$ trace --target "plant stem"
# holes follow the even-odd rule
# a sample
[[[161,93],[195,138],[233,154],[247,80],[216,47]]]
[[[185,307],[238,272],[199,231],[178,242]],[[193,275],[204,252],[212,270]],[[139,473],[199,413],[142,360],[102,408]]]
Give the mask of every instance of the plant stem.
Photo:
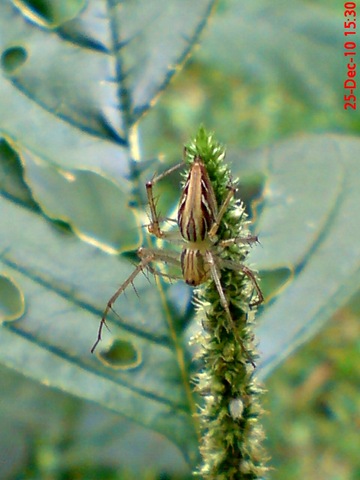
[[[250,247],[250,242],[240,241],[225,247],[218,247],[221,240],[251,238],[248,226],[247,216],[241,203],[237,199],[232,199],[223,217],[218,231],[216,244],[218,249],[219,264],[231,265],[231,268],[219,268],[221,275],[221,285],[228,303],[233,323],[229,326],[229,319],[222,304],[214,281],[210,280],[196,289],[197,316],[204,329],[194,340],[201,346],[197,356],[201,363],[203,369],[195,376],[196,390],[204,401],[198,414],[202,431],[202,442],[200,448],[203,462],[196,473],[205,479],[214,480],[263,479],[267,469],[265,465],[267,459],[262,447],[263,433],[259,420],[262,410],[258,399],[264,391],[255,379],[255,366],[258,356],[254,348],[253,324],[256,312],[250,307],[256,292],[251,278],[243,272],[242,268]],[[215,194],[218,205],[222,204],[227,195],[229,185],[234,185],[228,168],[224,162],[225,152],[223,147],[201,127],[197,135],[191,143],[186,146],[186,161],[191,162],[197,155],[201,158],[207,169]],[[232,268],[238,264],[239,268]]]

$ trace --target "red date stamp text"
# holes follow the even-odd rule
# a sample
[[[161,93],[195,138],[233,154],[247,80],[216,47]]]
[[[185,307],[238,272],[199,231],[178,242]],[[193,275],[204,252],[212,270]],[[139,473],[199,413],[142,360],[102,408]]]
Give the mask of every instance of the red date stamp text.
[[[345,38],[344,47],[344,55],[347,61],[346,70],[346,78],[344,81],[344,87],[345,91],[344,96],[344,110],[356,110],[356,73],[357,66],[355,60],[357,44],[355,40],[356,36],[356,29],[357,25],[356,18],[356,2],[344,2],[344,15],[345,19],[344,24],[344,34]]]

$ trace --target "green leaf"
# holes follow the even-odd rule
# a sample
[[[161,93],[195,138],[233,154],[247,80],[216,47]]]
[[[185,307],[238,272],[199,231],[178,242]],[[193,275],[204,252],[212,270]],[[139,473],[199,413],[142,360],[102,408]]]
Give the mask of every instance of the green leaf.
[[[139,463],[139,458],[146,462],[146,472],[166,471],[187,472],[188,468],[177,448],[163,436],[130,421],[119,415],[92,403],[76,400],[65,393],[51,389],[30,380],[1,366],[0,371],[2,383],[2,399],[0,417],[2,432],[0,437],[1,449],[0,478],[14,477],[16,471],[20,477],[26,471],[29,457],[33,454],[33,443],[28,441],[29,435],[40,443],[38,463],[43,472],[55,467],[59,461],[63,470],[78,469],[80,465],[84,476],[87,467],[94,477],[96,470],[104,463],[118,473],[125,471],[132,471],[131,475],[122,478],[133,478],[137,473],[141,478],[144,474],[144,464]]]
[[[128,202],[129,188],[124,181],[120,187],[108,179],[93,172],[84,170],[64,170],[36,157],[27,151],[23,151],[23,159],[26,165],[26,172],[27,180],[31,187],[33,196],[49,217],[69,223],[77,233],[81,237],[93,244],[101,246],[110,250],[132,250],[139,246],[138,226],[133,215],[121,207]],[[112,221],[116,217],[116,222]]]
[[[1,257],[2,267],[24,293],[26,314],[19,320],[5,323],[0,340],[2,363],[44,383],[94,401],[167,435],[181,444],[185,450],[190,448],[189,440],[194,436],[186,393],[190,388],[183,382],[188,381],[183,362],[183,354],[172,350],[168,331],[166,313],[155,288],[147,296],[148,284],[147,279],[141,276],[135,286],[141,299],[141,311],[137,306],[137,296],[129,294],[121,309],[121,318],[111,323],[111,336],[127,342],[137,353],[138,361],[127,368],[118,369],[116,363],[109,369],[110,363],[90,353],[90,348],[95,338],[104,303],[122,279],[129,275],[133,268],[126,260],[117,260],[79,241],[72,234],[60,231],[37,214],[8,200],[1,199],[2,220],[8,225],[1,232],[0,244],[8,247]],[[102,348],[107,346],[109,339],[105,339]]]
[[[326,101],[326,107],[335,107],[339,104],[337,92],[334,87],[340,88],[343,82],[342,71],[339,66],[344,40],[341,17],[337,11],[330,8],[304,1],[292,1],[284,3],[280,0],[270,3],[265,0],[258,0],[254,2],[239,2],[220,12],[216,22],[211,25],[204,47],[199,53],[199,59],[207,65],[217,64],[220,70],[230,75],[243,77],[248,84],[256,83],[267,89],[280,86],[291,96],[295,96],[298,101],[322,106]]]
[[[252,249],[251,259],[260,270],[288,269],[293,275],[293,279],[287,282],[280,296],[265,307],[262,313],[258,333],[262,358],[262,376],[267,374],[297,347],[313,336],[340,307],[348,302],[360,287],[360,246],[358,240],[360,233],[360,217],[356,214],[360,198],[358,186],[360,181],[360,167],[357,159],[360,152],[360,142],[357,138],[323,135],[287,141],[270,150],[262,151],[253,158],[254,164],[266,164],[267,178],[264,188],[264,206],[257,228],[262,248]]]
[[[1,137],[0,199],[1,221],[0,241],[2,334],[0,338],[2,364],[42,383],[94,402],[167,437],[178,446],[187,462],[196,458],[196,432],[190,413],[195,407],[190,388],[186,344],[180,335],[188,322],[180,311],[176,321],[170,314],[165,297],[140,274],[136,282],[136,292],[129,292],[117,309],[122,314],[108,319],[111,332],[106,334],[97,355],[91,355],[90,349],[96,338],[100,318],[107,300],[134,268],[128,259],[108,254],[137,248],[142,224],[147,223],[145,212],[134,208],[144,202],[144,192],[138,190],[138,175],[148,163],[140,156],[136,131],[137,123],[168,83],[195,44],[211,10],[213,1],[185,2],[102,2],[89,0],[86,4],[66,2],[62,11],[52,2],[3,2],[0,8],[0,131]],[[147,465],[146,448],[139,454]],[[136,293],[141,299],[141,313]]]

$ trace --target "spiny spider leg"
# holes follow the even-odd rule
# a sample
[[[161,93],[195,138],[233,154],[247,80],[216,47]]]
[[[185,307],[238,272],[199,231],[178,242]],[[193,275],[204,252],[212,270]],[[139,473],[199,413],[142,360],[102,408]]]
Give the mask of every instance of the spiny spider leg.
[[[262,292],[258,284],[254,274],[249,268],[244,265],[239,265],[239,266],[244,274],[252,281],[253,285],[255,288],[257,293],[258,299],[250,304],[250,308],[253,307],[257,306],[264,302],[264,298]]]
[[[220,208],[215,221],[208,233],[209,238],[214,238],[220,225],[222,218],[226,211],[231,200],[237,190],[232,186],[228,186],[229,190],[228,194]],[[210,254],[212,259],[212,263],[209,262],[213,279],[215,283],[224,307],[233,326],[235,326],[226,300],[222,289],[218,273],[215,265],[214,264],[213,256],[208,251],[207,254]],[[251,280],[257,292],[258,298],[255,302],[251,303],[250,308],[260,304],[264,301],[264,297],[253,273],[249,268],[243,265],[237,265],[236,271],[240,268],[245,275]],[[220,246],[225,247],[240,243],[249,243],[249,244],[258,242],[258,236],[249,236],[244,238],[239,237],[218,242]],[[243,346],[240,338],[236,338],[241,344]],[[230,269],[235,269],[232,265]],[[231,264],[230,260],[229,264]]]
[[[230,260],[221,259],[221,265],[232,270],[237,271],[242,271],[251,281],[256,291],[258,298],[256,301],[251,303],[250,306],[251,307],[257,306],[264,302],[264,297],[253,272],[253,271],[246,266],[242,264],[235,263]]]
[[[136,267],[132,273],[109,300],[104,311],[100,324],[96,341],[91,349],[92,354],[101,340],[103,327],[105,325],[107,329],[106,318],[110,310],[114,311],[112,307],[117,299],[126,289],[131,284],[134,288],[137,295],[139,295],[133,284],[134,280],[140,272],[144,272],[151,262],[158,260],[178,266],[180,265],[179,260],[174,256],[172,252],[165,253],[159,250],[143,248],[139,248],[138,255],[141,258],[141,262]],[[161,275],[161,272],[156,272],[160,275]]]
[[[233,186],[229,186],[229,191],[227,196],[223,202],[216,217],[215,221],[211,227],[211,228],[208,233],[209,238],[212,239],[214,238],[219,228],[222,219],[228,207],[230,202],[234,195],[236,191],[236,190]]]
[[[101,340],[102,330],[104,325],[106,325],[106,318],[110,310],[112,310],[112,306],[117,299],[124,290],[131,284],[132,284],[137,275],[146,268],[147,265],[153,260],[153,256],[148,256],[143,258],[132,273],[109,300],[104,311],[100,324],[98,332],[97,340],[96,341],[91,349],[91,353],[93,353],[95,349]]]
[[[139,257],[142,258],[146,258],[150,256],[152,256],[154,261],[155,260],[159,260],[165,263],[168,263],[176,266],[180,266],[180,262],[178,257],[178,253],[170,251],[166,252],[160,249],[140,247],[137,252]]]
[[[214,238],[220,225],[222,218],[226,211],[228,207],[230,202],[236,191],[236,190],[232,185],[228,186],[229,191],[227,196],[222,204],[218,213],[216,219],[209,232],[208,235],[211,239]],[[218,245],[225,247],[237,244],[244,244],[248,243],[249,245],[253,243],[259,243],[258,236],[251,236],[246,237],[238,237],[230,239],[225,240],[221,240]]]
[[[222,247],[226,247],[239,244],[246,244],[251,245],[255,243],[259,243],[259,240],[257,235],[252,236],[251,234],[250,236],[246,237],[237,237],[229,239],[218,241],[218,245]]]
[[[158,238],[166,238],[167,234],[161,230],[159,224],[160,220],[156,210],[156,204],[155,199],[153,193],[153,187],[157,182],[178,169],[184,166],[184,162],[178,164],[164,172],[150,181],[146,183],[146,188],[148,200],[150,211],[150,215],[151,219],[150,224],[148,228],[149,233],[154,234]]]
[[[206,251],[205,256],[207,262],[210,268],[212,278],[216,286],[220,299],[222,305],[226,313],[231,327],[236,340],[240,345],[243,351],[254,368],[256,367],[255,363],[251,358],[240,337],[237,332],[235,323],[232,317],[229,306],[228,302],[226,299],[221,283],[218,271],[213,256],[210,251]]]

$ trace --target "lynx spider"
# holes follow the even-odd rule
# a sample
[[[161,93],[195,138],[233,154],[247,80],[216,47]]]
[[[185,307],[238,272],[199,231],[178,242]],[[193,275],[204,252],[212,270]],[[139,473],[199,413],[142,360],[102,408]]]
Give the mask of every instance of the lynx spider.
[[[205,165],[200,156],[194,156],[181,196],[178,209],[177,222],[182,239],[183,246],[180,258],[176,252],[141,247],[138,251],[140,262],[131,274],[109,300],[104,311],[99,327],[97,339],[91,350],[92,354],[101,340],[103,327],[106,323],[106,317],[117,299],[135,279],[138,274],[148,268],[154,274],[165,275],[151,268],[151,263],[157,261],[181,267],[183,278],[188,285],[197,286],[212,278],[215,284],[223,307],[227,316],[235,337],[241,346],[245,350],[239,337],[220,280],[220,272],[222,267],[242,271],[252,282],[258,298],[249,306],[255,306],[263,302],[263,296],[253,272],[247,266],[222,259],[218,255],[218,250],[235,244],[244,243],[250,244],[257,242],[257,236],[252,236],[218,241],[216,235],[222,219],[236,190],[232,185],[228,185],[228,194],[219,209],[217,204],[215,194]],[[149,233],[160,239],[172,241],[173,232],[165,232],[160,227],[160,219],[156,210],[156,204],[153,192],[153,186],[162,179],[185,164],[180,163],[146,183],[146,188],[150,213]]]

